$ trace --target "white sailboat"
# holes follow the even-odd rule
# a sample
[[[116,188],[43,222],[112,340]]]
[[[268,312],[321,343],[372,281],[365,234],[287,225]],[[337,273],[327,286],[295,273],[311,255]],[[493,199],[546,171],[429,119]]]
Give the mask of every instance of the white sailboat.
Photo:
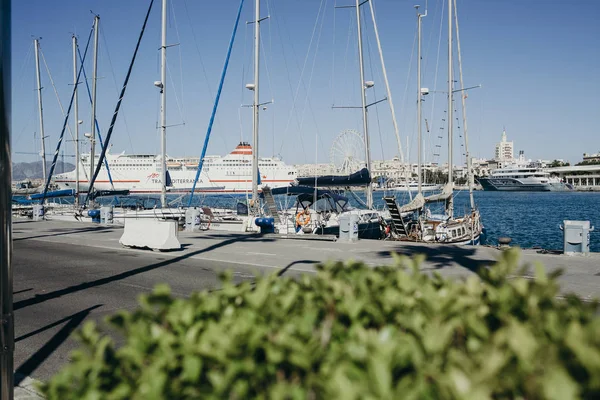
[[[162,0],[161,19],[161,80],[154,82],[154,85],[160,89],[160,120],[161,144],[160,166],[157,169],[160,175],[160,209],[140,210],[130,210],[124,207],[115,210],[113,215],[116,220],[120,220],[132,216],[132,211],[135,218],[146,217],[164,219],[174,219],[179,220],[185,217],[185,209],[178,207],[172,209],[167,202],[167,188],[169,177],[167,169],[166,143],[166,132],[167,126],[166,122],[167,88],[167,7],[167,0]],[[91,165],[95,164],[91,160],[94,160],[93,153],[90,157]]]
[[[428,92],[421,88],[421,59],[420,55],[421,47],[421,19],[426,14],[419,14],[417,5],[418,32],[419,36],[417,115],[418,120],[419,154],[418,192],[416,197],[408,204],[398,207],[394,197],[384,198],[392,216],[391,233],[394,238],[401,240],[432,243],[471,244],[479,244],[483,228],[479,212],[475,205],[473,197],[473,185],[471,165],[469,157],[466,118],[465,99],[462,95],[463,121],[467,162],[467,173],[469,185],[470,203],[470,213],[460,217],[454,216],[453,169],[453,94],[464,90],[460,52],[460,42],[458,36],[458,25],[456,25],[459,60],[461,90],[454,90],[453,67],[453,22],[459,23],[455,13],[456,0],[448,0],[448,7],[448,177],[448,181],[441,193],[427,197],[423,197],[421,166],[421,109],[422,95]],[[445,212],[440,215],[432,215],[427,204],[445,202]]]
[[[129,158],[116,158],[122,160],[130,160],[126,167],[133,169],[141,168],[143,164],[151,165],[157,172],[153,183],[160,188],[160,207],[155,206],[150,209],[117,205],[112,213],[113,222],[123,223],[124,219],[129,217],[138,218],[143,217],[165,219],[182,219],[185,215],[185,209],[169,207],[166,197],[166,190],[169,178],[166,165],[166,59],[167,37],[166,33],[167,21],[167,0],[162,0],[161,25],[161,80],[153,83],[161,90],[160,128],[161,132],[161,157],[148,156],[143,159],[137,159],[135,163]],[[86,215],[93,218],[99,214],[100,210],[93,210],[96,196],[105,189],[128,189],[121,187],[115,187],[112,179],[106,180],[108,174],[107,165],[116,166],[111,162],[101,163],[106,159],[110,161],[116,159],[108,155],[103,161],[101,156],[94,154],[96,122],[95,116],[96,90],[96,78],[97,74],[96,65],[98,46],[98,29],[99,17],[95,15],[94,26],[94,67],[92,83],[92,113],[91,120],[92,132],[89,136],[91,148],[90,155],[81,155],[75,170],[69,173],[56,175],[55,182],[61,187],[70,187],[71,185],[79,190],[87,190],[90,209]],[[80,181],[79,176],[80,163],[85,167],[90,168],[90,181]],[[75,218],[79,220],[84,219],[85,215],[77,212]],[[77,42],[73,41],[74,52]],[[94,189],[101,189],[95,193]],[[76,61],[73,65],[76,69]],[[119,190],[127,192],[129,190]]]
[[[372,87],[374,82],[365,80],[364,62],[363,58],[362,17],[361,8],[366,2],[356,0],[354,7],[356,12],[358,56],[361,100],[361,107],[366,168],[346,176],[333,176],[301,178],[297,179],[299,186],[287,189],[287,194],[291,196],[297,196],[295,207],[281,212],[278,219],[282,221],[275,226],[280,233],[289,234],[304,234],[339,235],[341,219],[345,216],[354,216],[356,223],[355,229],[359,232],[357,237],[367,239],[380,239],[384,218],[388,216],[388,212],[375,210],[373,206],[373,187],[369,170],[372,166],[368,120],[368,106],[379,103],[367,104],[366,99],[366,90]],[[390,105],[393,123],[397,138],[399,139],[398,128],[393,107],[392,98],[382,53],[372,0],[369,2],[387,94],[387,99]],[[366,208],[355,208],[350,205],[349,198],[337,191],[351,186],[360,186],[364,188],[366,200],[364,204]],[[404,159],[401,145],[398,139],[400,159]],[[279,189],[278,194],[285,191]]]

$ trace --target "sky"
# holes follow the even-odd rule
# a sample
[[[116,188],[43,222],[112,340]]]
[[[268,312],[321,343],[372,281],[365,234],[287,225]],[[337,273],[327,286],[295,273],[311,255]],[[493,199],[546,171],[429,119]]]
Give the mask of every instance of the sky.
[[[600,106],[600,0],[457,0],[464,87],[482,86],[467,92],[466,108],[470,152],[474,157],[491,158],[504,128],[516,151],[523,150],[527,158],[581,161],[582,154],[600,152],[600,133],[596,120]],[[355,8],[335,8],[355,3],[351,0],[262,0],[261,11],[261,41],[260,101],[266,103],[260,112],[259,155],[278,156],[288,163],[340,162],[335,149],[363,154],[361,144],[350,131],[363,132],[361,110],[356,107],[361,104]],[[97,118],[102,136],[106,134],[150,0],[24,0],[13,2],[12,47],[12,141],[15,161],[39,160],[40,142],[33,37],[41,37],[41,74],[46,153],[54,152],[64,121],[46,65],[65,111],[73,89],[72,35],[76,33],[82,53],[93,23],[93,13],[100,15],[97,92]],[[200,156],[240,0],[168,0],[168,29],[167,126],[167,152],[171,157]],[[416,79],[416,14],[413,0],[372,0],[404,155],[414,162],[417,156]],[[155,1],[111,140],[111,152],[159,154],[159,91],[153,84],[160,79],[160,0]],[[422,86],[432,91],[423,101],[423,154],[425,161],[447,162],[447,143],[447,6],[444,0],[422,1],[420,12],[429,11],[423,19],[422,49]],[[252,93],[244,87],[253,81],[253,30],[254,0],[245,1],[207,153],[225,156],[241,140],[252,141]],[[388,100],[369,107],[368,120],[372,160],[389,159],[400,154]],[[367,92],[368,104],[385,99],[387,95],[368,2],[361,9],[365,79],[375,83]],[[84,81],[80,80],[79,103],[80,134],[91,131],[91,108]],[[455,164],[464,163],[464,129],[459,94],[456,99]],[[73,159],[74,144],[67,130],[63,147],[66,162]],[[91,86],[92,43],[84,65]],[[82,151],[89,151],[89,142],[81,141]],[[68,123],[74,133],[74,119],[71,114]]]

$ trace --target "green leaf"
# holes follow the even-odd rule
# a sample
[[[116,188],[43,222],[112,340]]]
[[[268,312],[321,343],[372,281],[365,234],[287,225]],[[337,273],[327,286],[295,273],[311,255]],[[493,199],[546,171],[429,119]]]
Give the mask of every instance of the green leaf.
[[[197,381],[199,379],[202,368],[202,363],[201,358],[195,355],[184,355],[182,364],[183,368],[183,374],[182,379],[187,380],[193,382]]]
[[[550,366],[544,375],[544,377],[541,386],[545,397],[549,400],[567,400],[580,398],[580,396],[577,384],[561,366]]]

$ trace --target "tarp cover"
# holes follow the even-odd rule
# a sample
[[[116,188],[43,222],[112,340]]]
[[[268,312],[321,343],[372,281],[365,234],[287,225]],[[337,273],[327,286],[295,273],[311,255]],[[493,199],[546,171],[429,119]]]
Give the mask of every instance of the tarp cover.
[[[128,190],[95,190],[90,196],[91,199],[96,199],[97,197],[114,196],[125,196],[129,195],[130,191]]]
[[[62,190],[50,191],[46,193],[45,198],[61,197],[74,196],[75,194],[75,190],[73,189],[64,189],[66,190]],[[30,195],[30,199],[41,199],[45,196],[44,195],[43,193],[36,193],[38,194],[34,194]]]
[[[297,178],[298,185],[303,186],[310,186],[331,187],[336,186],[340,187],[355,186],[365,186],[371,183],[371,177],[367,168],[364,168],[359,171],[349,175],[333,175],[313,177],[309,177]]]
[[[289,196],[293,196],[308,195],[314,198],[315,194],[315,188],[310,186],[289,186],[285,187],[274,188],[270,190],[273,195],[280,195],[285,194]],[[335,199],[339,198],[342,199],[346,199],[345,197],[334,191],[322,189],[316,189],[316,197],[321,198],[327,196]],[[262,192],[261,195],[262,198]]]

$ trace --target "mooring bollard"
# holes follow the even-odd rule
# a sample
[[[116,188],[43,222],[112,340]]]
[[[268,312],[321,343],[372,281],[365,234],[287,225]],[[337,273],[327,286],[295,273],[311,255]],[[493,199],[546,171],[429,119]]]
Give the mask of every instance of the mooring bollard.
[[[510,247],[510,242],[511,244],[512,240],[510,237],[499,237],[498,241],[499,245],[499,247],[505,249]]]

